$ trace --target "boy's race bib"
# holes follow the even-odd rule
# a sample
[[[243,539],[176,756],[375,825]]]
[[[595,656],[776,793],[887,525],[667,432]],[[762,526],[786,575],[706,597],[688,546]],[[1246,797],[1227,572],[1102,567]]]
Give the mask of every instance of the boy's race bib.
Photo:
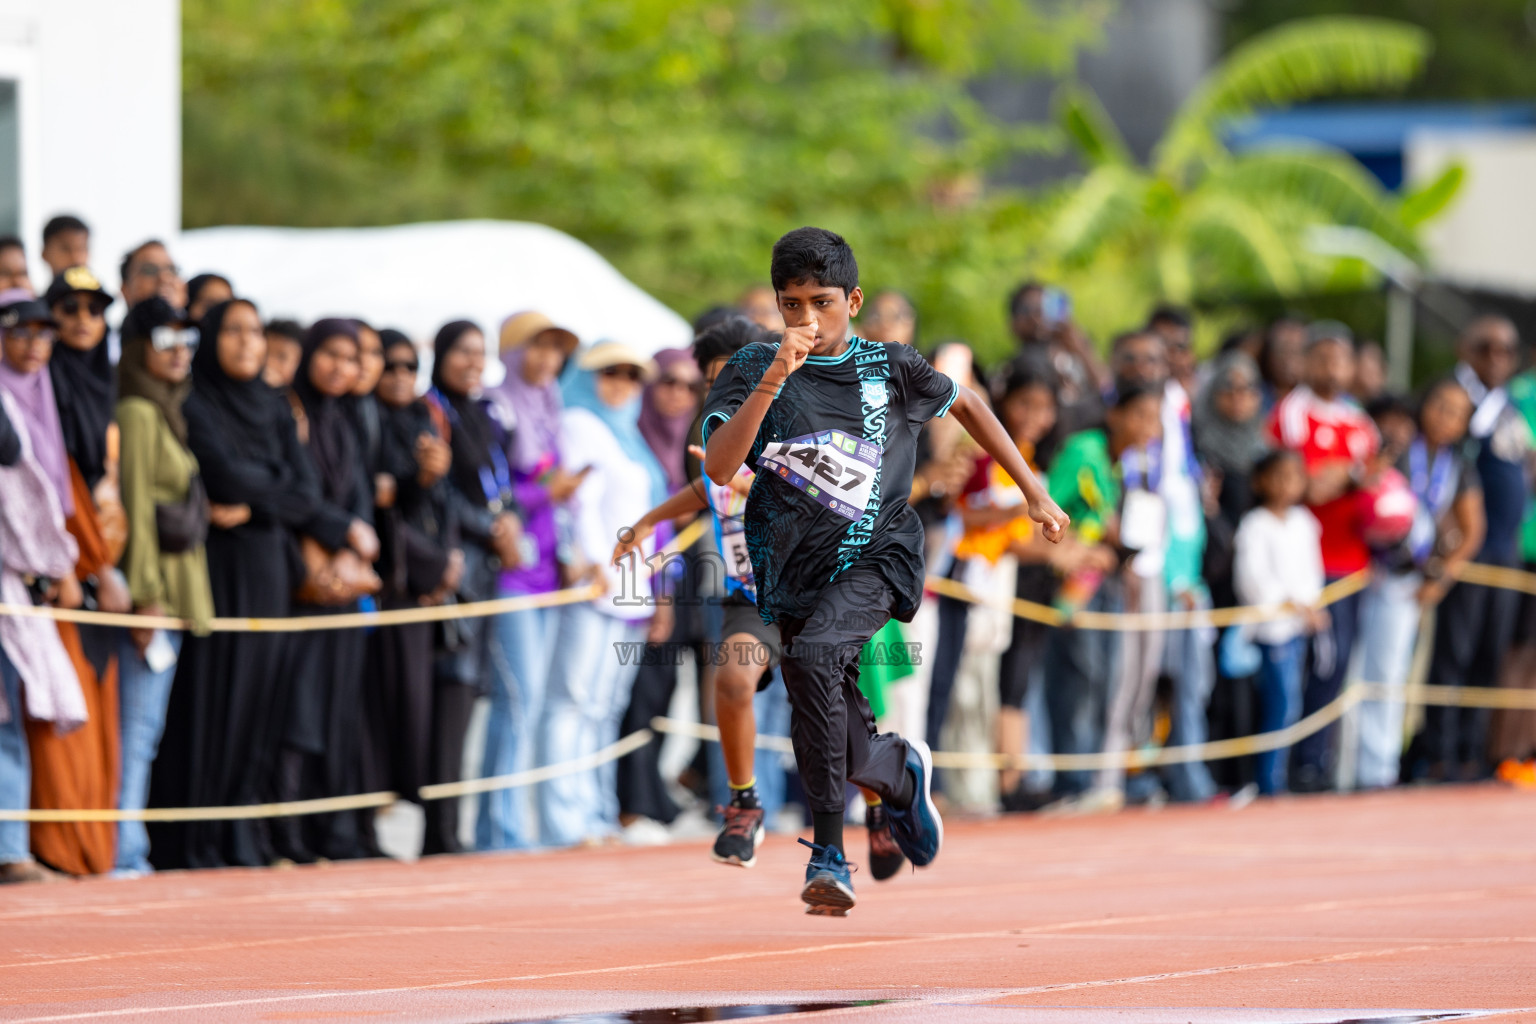
[[[804,492],[828,509],[854,521],[860,519],[868,505],[882,456],[882,448],[869,440],[835,430],[806,435],[768,444],[757,460],[758,464]]]

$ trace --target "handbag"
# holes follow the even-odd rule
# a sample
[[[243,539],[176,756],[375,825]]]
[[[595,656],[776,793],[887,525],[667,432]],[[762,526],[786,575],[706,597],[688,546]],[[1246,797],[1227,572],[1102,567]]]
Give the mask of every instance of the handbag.
[[[181,502],[154,505],[159,547],[162,554],[179,554],[192,550],[206,542],[210,523],[210,508],[208,496],[199,475],[194,474],[190,478],[186,496]]]
[[[300,538],[300,553],[304,568],[304,579],[294,592],[294,597],[297,602],[314,606],[343,606],[381,590],[381,580],[368,564],[357,554],[345,548],[332,553],[312,537],[304,536]]]

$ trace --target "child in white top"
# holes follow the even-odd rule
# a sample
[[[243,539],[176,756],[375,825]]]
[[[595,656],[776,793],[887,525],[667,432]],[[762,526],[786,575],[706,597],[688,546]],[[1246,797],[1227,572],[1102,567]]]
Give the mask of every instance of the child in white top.
[[[1254,626],[1255,638],[1264,656],[1257,676],[1261,701],[1260,730],[1267,733],[1293,724],[1300,718],[1306,632],[1320,628],[1326,614],[1311,608],[1323,592],[1324,580],[1320,544],[1321,529],[1316,518],[1300,503],[1306,489],[1306,476],[1300,456],[1291,450],[1278,450],[1263,457],[1255,466],[1252,480],[1259,505],[1244,516],[1235,538],[1234,586],[1240,602],[1250,605],[1293,604],[1298,611]],[[1258,786],[1267,795],[1286,790],[1287,749],[1258,754]]]

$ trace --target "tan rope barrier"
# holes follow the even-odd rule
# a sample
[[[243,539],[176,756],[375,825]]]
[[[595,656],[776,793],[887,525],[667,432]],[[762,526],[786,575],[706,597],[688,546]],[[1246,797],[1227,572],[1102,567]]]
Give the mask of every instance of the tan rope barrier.
[[[236,618],[216,617],[210,621],[210,632],[302,632],[388,626],[484,617],[512,612],[586,602],[603,596],[605,588],[597,583],[540,594],[516,596],[468,603],[384,611],[276,618]],[[187,621],[176,617],[110,613],[84,610],[0,603],[0,614],[113,627],[186,630],[192,625]],[[687,526],[657,554],[664,556],[678,553],[692,545],[703,535],[706,520],[699,518]]]
[[[1112,631],[1137,631],[1170,630],[1258,623],[1295,614],[1303,609],[1293,605],[1248,606],[1194,611],[1178,611],[1155,613],[1118,613],[1081,611],[1069,616],[1052,606],[1015,598],[1004,601],[993,601],[978,595],[957,581],[930,576],[924,584],[928,590],[969,603],[985,605],[1007,611],[1018,617],[1052,626],[1069,626],[1082,629]],[[1340,579],[1325,587],[1316,607],[1323,608],[1365,588],[1369,582],[1369,573],[1362,571]]]
[[[1124,751],[1120,753],[1004,755],[984,752],[932,752],[934,766],[944,768],[983,768],[1029,770],[1092,771],[1113,767],[1138,768],[1227,759],[1288,747],[1336,722],[1361,701],[1401,699],[1409,703],[1536,710],[1536,690],[1525,691],[1440,687],[1405,687],[1361,682],[1346,687],[1335,700],[1288,727],[1270,732],[1182,746]],[[652,730],[713,742],[720,741],[717,726],[659,717],[650,722]],[[788,736],[758,736],[756,747],[779,752],[793,752]]]
[[[126,821],[167,822],[252,819],[299,816],[387,806],[399,800],[397,793],[381,791],[354,795],[275,803],[213,807],[155,808],[140,810],[86,809],[67,810],[59,809],[0,810],[0,821],[65,822],[72,821],[109,822]],[[654,737],[650,730],[642,728],[590,755],[557,764],[500,776],[425,786],[418,791],[422,801],[459,797],[463,795],[520,787],[588,770],[622,757],[649,742]]]
[[[1536,691],[1391,686],[1383,684],[1353,683],[1334,700],[1291,726],[1271,732],[1183,746],[1088,754],[1028,754],[1018,757],[980,752],[933,752],[933,764],[942,768],[1046,769],[1090,771],[1110,767],[1136,768],[1225,759],[1288,747],[1333,723],[1361,701],[1399,699],[1412,703],[1536,710]],[[255,805],[151,809],[132,811],[101,809],[0,810],[0,821],[198,821],[286,817],[386,806],[400,798],[393,792],[378,792],[348,796]],[[434,800],[521,787],[591,769],[624,756],[651,741],[656,733],[688,736],[704,741],[719,742],[719,732],[716,726],[656,716],[648,729],[639,729],[591,755],[556,764],[505,775],[426,786],[418,791],[421,800]],[[756,736],[756,747],[789,754],[793,747],[788,736]]]
[[[428,800],[456,797],[520,787],[595,768],[610,761],[616,760],[649,743],[654,736],[651,730],[642,728],[616,741],[593,754],[558,764],[505,775],[425,786],[419,790],[421,799]]]

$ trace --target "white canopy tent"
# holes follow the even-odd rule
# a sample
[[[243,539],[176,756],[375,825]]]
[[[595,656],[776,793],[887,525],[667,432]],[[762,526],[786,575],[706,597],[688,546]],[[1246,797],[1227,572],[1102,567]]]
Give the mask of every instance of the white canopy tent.
[[[184,232],[171,252],[187,277],[211,270],[231,279],[238,294],[255,300],[265,318],[289,317],[306,324],[325,316],[359,316],[378,327],[397,327],[427,348],[441,324],[458,318],[474,321],[484,329],[493,354],[500,325],[507,316],[522,310],[537,309],[575,332],[585,344],[604,338],[620,339],[645,352],[690,345],[693,331],[685,320],[627,279],[589,246],[555,229],[532,223],[480,220],[350,229],[309,229],[266,227],[218,227]],[[499,376],[499,364],[491,358],[487,383]]]

